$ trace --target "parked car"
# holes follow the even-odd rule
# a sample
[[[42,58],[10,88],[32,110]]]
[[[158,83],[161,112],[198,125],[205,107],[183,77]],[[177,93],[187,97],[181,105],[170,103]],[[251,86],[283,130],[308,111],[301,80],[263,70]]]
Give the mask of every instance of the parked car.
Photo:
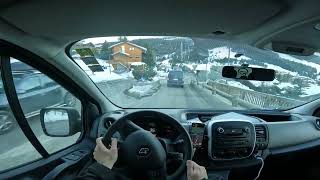
[[[184,86],[183,75],[183,71],[179,70],[171,70],[173,71],[169,71],[168,75],[167,86],[170,87],[172,86],[181,87],[183,88]]]
[[[46,76],[41,73],[26,71],[28,72],[18,72],[13,74],[13,77],[16,89],[17,94],[24,112],[27,118],[35,116],[39,114],[41,108],[46,107],[53,107],[66,105],[69,106],[74,106],[75,102],[74,98],[62,88],[52,80]],[[10,110],[8,102],[3,87],[2,81],[1,80],[0,89],[0,134],[3,134],[11,130],[15,125],[15,121],[13,116]],[[55,97],[65,97],[62,99]]]

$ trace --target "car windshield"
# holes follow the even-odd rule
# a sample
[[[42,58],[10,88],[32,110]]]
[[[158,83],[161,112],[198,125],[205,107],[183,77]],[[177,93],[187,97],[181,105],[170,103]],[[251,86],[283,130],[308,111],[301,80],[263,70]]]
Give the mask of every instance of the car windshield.
[[[106,97],[117,106],[124,108],[188,108],[211,109],[287,109],[301,105],[318,98],[320,90],[320,52],[310,56],[297,56],[279,53],[269,50],[264,50],[248,45],[225,40],[209,38],[153,36],[120,36],[118,37],[104,37],[85,39],[78,42],[70,48],[70,54],[75,61],[88,75]],[[239,80],[223,78],[221,71],[224,66],[240,66],[244,64],[254,67],[272,69],[276,71],[275,79],[271,81],[265,81]]]

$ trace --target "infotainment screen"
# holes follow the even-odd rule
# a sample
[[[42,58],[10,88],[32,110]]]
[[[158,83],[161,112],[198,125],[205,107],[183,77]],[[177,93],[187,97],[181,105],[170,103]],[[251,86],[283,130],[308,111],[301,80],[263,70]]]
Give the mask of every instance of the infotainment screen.
[[[190,131],[190,135],[193,145],[193,146],[198,147],[196,146],[200,146],[202,145],[204,129],[205,128],[205,124],[201,123],[192,123]]]

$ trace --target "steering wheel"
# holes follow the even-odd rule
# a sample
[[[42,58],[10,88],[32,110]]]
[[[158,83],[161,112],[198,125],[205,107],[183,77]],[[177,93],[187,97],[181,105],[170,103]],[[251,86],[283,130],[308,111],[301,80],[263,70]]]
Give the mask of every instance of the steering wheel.
[[[192,143],[189,135],[183,126],[171,116],[155,111],[139,111],[131,113],[125,115],[113,123],[108,129],[102,140],[102,141],[106,147],[110,146],[111,138],[118,131],[121,137],[118,141],[118,147],[120,148],[118,157],[122,159],[127,166],[128,170],[145,175],[149,179],[167,179],[169,180],[176,179],[184,172],[186,165],[186,161],[192,159]],[[131,120],[142,118],[152,117],[171,125],[180,135],[174,140],[158,138],[150,132],[145,130],[132,122]],[[176,152],[172,152],[175,146],[179,146],[184,151],[181,163],[174,173],[168,175],[166,167],[168,155]]]

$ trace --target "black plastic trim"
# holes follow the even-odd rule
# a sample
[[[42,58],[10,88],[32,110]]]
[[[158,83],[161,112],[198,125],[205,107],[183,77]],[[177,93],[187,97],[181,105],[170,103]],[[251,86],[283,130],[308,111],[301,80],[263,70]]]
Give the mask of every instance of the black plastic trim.
[[[26,137],[29,141],[34,147],[41,155],[41,156],[45,158],[49,157],[49,154],[42,145],[33,132],[25,116],[20,104],[16,91],[11,71],[10,57],[6,56],[0,56],[1,71],[2,73],[1,74],[2,80],[5,85],[4,84],[4,89],[7,96],[7,99],[12,111],[14,116]]]

